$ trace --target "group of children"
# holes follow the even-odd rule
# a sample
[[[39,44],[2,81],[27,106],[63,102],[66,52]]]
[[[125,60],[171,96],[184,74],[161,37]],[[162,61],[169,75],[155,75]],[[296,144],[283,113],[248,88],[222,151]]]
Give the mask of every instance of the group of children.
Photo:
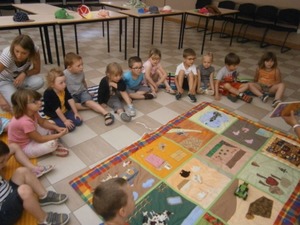
[[[89,92],[84,73],[82,57],[74,53],[68,53],[65,57],[65,70],[54,68],[49,71],[46,77],[47,88],[42,95],[33,87],[28,89],[29,85],[39,87],[41,84],[40,79],[33,76],[38,72],[39,53],[31,39],[23,35],[21,38],[14,40],[11,47],[0,58],[0,79],[1,83],[0,106],[3,110],[12,111],[13,117],[11,121],[3,118],[0,120],[1,130],[8,132],[9,147],[4,143],[0,142],[0,165],[5,164],[12,153],[26,167],[18,169],[12,179],[8,182],[0,177],[0,203],[2,207],[0,213],[0,220],[4,221],[5,210],[12,210],[13,204],[3,204],[4,201],[11,202],[16,198],[20,205],[20,212],[18,211],[9,218],[5,217],[10,225],[21,213],[21,205],[35,216],[40,224],[65,224],[70,218],[65,214],[45,213],[38,204],[59,204],[67,201],[67,195],[46,191],[36,178],[52,170],[53,165],[41,166],[33,166],[27,158],[35,158],[51,153],[58,156],[64,157],[69,154],[69,150],[60,143],[58,139],[82,124],[82,118],[78,111],[90,109],[104,116],[104,124],[108,126],[114,123],[114,114],[107,110],[106,105],[113,109],[114,113],[118,114],[122,121],[128,122],[137,114],[133,104],[133,100],[151,99],[156,98],[160,87],[164,86],[166,92],[175,95],[177,100],[182,98],[184,90],[188,90],[188,96],[193,103],[197,101],[196,94],[203,94],[214,95],[216,100],[221,100],[221,94],[227,95],[230,100],[234,102],[240,99],[248,103],[252,102],[252,97],[244,92],[250,91],[265,103],[270,96],[274,96],[273,108],[281,101],[285,87],[281,80],[281,76],[277,64],[277,57],[271,52],[265,53],[259,61],[255,76],[254,82],[244,83],[238,82],[238,75],[237,68],[240,63],[240,57],[234,53],[230,53],[225,56],[225,66],[223,66],[214,77],[215,70],[213,66],[213,53],[208,53],[202,56],[202,62],[197,68],[195,64],[196,56],[195,50],[189,48],[183,50],[183,62],[177,66],[175,74],[176,91],[172,89],[167,79],[167,73],[161,65],[161,52],[157,49],[151,49],[147,60],[143,63],[140,57],[134,56],[128,60],[128,70],[124,72],[120,64],[114,62],[107,65],[105,73],[99,84],[97,102],[93,100],[93,95]],[[121,221],[132,211],[134,203],[123,180],[115,180],[127,197],[124,201],[124,207],[130,204],[124,213],[118,211]],[[110,209],[106,212],[101,205],[97,205],[97,198],[93,198],[95,210],[107,220],[115,219],[115,215],[111,214]],[[95,192],[96,196],[103,192],[103,197],[111,198],[105,193],[113,188],[109,185],[107,189],[98,188]],[[17,69],[23,67],[16,76],[9,74],[10,66]],[[42,96],[44,102],[43,109],[46,118],[41,117],[39,113],[42,106]],[[39,201],[35,198],[33,192],[40,197]],[[29,70],[31,61],[34,69]],[[12,93],[2,92],[7,89]]]

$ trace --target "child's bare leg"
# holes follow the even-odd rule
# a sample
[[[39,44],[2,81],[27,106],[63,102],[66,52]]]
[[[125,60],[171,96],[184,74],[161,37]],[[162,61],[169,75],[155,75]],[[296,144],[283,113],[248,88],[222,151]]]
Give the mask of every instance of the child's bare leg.
[[[108,112],[107,110],[103,108],[100,104],[97,103],[92,100],[89,100],[85,102],[85,104],[87,107],[88,108],[92,109],[94,111],[103,115],[107,114]]]
[[[140,91],[136,91],[138,92],[130,93],[129,92],[129,97],[132,99],[141,100],[145,99],[145,94],[148,92]]]
[[[276,84],[271,87],[269,91],[271,93],[275,93],[275,100],[281,100],[281,99],[283,96],[285,88],[285,84],[283,83],[278,83],[280,84]]]
[[[76,108],[78,111],[87,110],[90,108],[88,107],[83,106],[81,103],[80,103],[75,103]]]
[[[263,95],[262,90],[259,84],[253,83],[249,83],[249,90],[255,95],[259,97],[261,97]]]
[[[23,201],[23,206],[26,211],[27,211],[36,218],[38,223],[42,223],[46,219],[47,215],[42,209],[35,194],[33,190],[29,185],[23,184],[21,185],[20,185],[18,189],[18,193],[21,198]]]
[[[176,85],[177,91],[181,94],[183,94],[184,90],[183,89],[183,85],[184,77],[185,75],[183,71],[180,71],[178,75],[176,77],[175,75]]]

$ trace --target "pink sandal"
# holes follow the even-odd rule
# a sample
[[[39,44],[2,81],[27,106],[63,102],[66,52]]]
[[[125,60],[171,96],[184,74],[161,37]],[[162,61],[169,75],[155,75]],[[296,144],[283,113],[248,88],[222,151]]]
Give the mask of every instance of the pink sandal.
[[[69,149],[65,147],[61,144],[58,144],[57,149],[52,153],[55,155],[59,157],[64,157],[68,156],[69,152]]]
[[[34,170],[33,173],[36,174],[37,179],[38,178],[44,175],[45,174],[49,173],[54,167],[53,165],[46,165],[44,166],[38,166],[38,169]]]

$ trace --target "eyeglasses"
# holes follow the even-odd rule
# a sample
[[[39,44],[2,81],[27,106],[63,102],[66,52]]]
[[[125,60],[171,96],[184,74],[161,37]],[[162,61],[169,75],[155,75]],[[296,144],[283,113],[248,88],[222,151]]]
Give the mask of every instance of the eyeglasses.
[[[137,70],[141,70],[145,68],[143,67],[134,67],[130,69]]]
[[[32,100],[27,103],[28,104],[37,104],[41,102],[43,100],[39,99],[37,100]]]

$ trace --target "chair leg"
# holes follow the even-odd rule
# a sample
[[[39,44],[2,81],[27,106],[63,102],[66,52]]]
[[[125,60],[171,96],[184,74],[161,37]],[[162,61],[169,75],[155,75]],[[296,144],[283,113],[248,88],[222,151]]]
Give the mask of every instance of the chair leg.
[[[291,32],[288,32],[281,47],[281,53],[284,53],[290,50],[292,49],[290,48],[285,46],[287,39],[290,33]]]
[[[249,26],[248,24],[242,24],[238,33],[237,38],[237,42],[240,43],[244,43],[249,42],[249,39],[245,38],[247,30]],[[242,36],[240,36],[240,34],[244,26],[245,26],[245,28]]]
[[[220,34],[220,38],[228,38],[229,36],[229,35],[225,33],[226,27],[229,21],[224,21],[222,25]]]
[[[260,47],[263,48],[264,48],[270,45],[270,44],[265,42],[265,39],[267,35],[269,29],[267,27],[264,32],[263,36],[261,40]]]

